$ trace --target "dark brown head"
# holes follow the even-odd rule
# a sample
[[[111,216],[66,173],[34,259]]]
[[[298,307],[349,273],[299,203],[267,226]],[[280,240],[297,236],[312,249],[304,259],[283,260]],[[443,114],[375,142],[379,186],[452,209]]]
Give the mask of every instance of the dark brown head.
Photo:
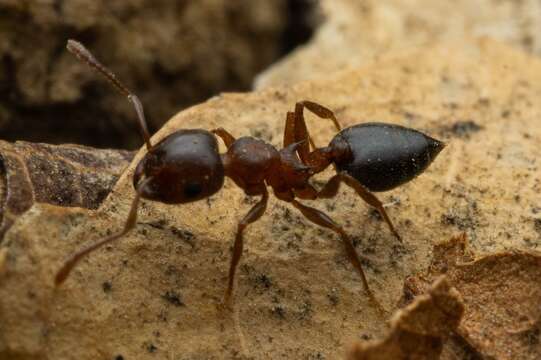
[[[133,181],[136,188],[142,177],[151,179],[140,195],[144,198],[170,204],[186,203],[206,198],[220,190],[224,181],[224,168],[219,154],[217,141],[214,135],[206,130],[181,130],[172,134],[153,146],[137,166]]]

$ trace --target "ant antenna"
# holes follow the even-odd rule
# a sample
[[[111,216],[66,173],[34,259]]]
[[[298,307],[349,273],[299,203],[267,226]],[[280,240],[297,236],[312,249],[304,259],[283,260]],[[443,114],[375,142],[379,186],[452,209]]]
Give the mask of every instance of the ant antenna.
[[[117,90],[129,100],[135,108],[140,127],[140,131],[148,150],[150,151],[152,147],[143,109],[143,107],[138,97],[134,94],[121,82],[117,78],[113,72],[99,62],[86,47],[77,41],[69,39],[66,48],[80,60],[86,63],[109,80]]]

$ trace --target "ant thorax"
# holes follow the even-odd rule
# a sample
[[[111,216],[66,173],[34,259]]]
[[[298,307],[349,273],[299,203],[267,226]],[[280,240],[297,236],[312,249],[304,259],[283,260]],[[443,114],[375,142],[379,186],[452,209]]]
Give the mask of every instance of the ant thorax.
[[[280,171],[280,154],[275,147],[259,139],[251,137],[241,137],[232,143],[225,154],[222,155],[222,160],[224,164],[226,176],[230,177],[235,183],[249,194],[254,192],[251,188],[263,186],[273,174]]]

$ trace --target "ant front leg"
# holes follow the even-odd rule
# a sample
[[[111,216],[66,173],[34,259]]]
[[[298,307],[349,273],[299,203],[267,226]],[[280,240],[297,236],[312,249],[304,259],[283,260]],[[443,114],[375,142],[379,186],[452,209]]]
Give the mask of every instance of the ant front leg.
[[[233,253],[230,266],[228,282],[228,285],[224,299],[224,305],[229,306],[234,284],[234,280],[237,266],[240,260],[243,250],[243,233],[247,225],[256,221],[262,216],[266,209],[269,195],[266,188],[263,184],[261,187],[262,197],[260,201],[254,205],[243,219],[239,222],[235,241],[233,249]]]
[[[327,183],[322,190],[320,190],[317,197],[320,198],[330,198],[335,197],[339,189],[340,183],[343,182],[355,190],[360,197],[367,203],[376,209],[387,224],[390,230],[397,239],[401,242],[401,237],[395,229],[380,200],[358,181],[349,175],[344,173],[340,173],[333,176]]]
[[[63,266],[57,273],[55,277],[55,285],[58,286],[64,282],[76,264],[86,255],[102,246],[115,240],[123,236],[135,227],[137,216],[137,211],[140,198],[145,186],[150,182],[151,178],[142,181],[137,188],[137,191],[132,203],[128,217],[124,226],[123,230],[113,235],[107,237],[97,242],[86,247],[70,256],[70,258],[64,262]]]
[[[223,128],[220,128],[222,127],[211,130],[211,134],[212,133],[220,137],[223,141],[226,146],[227,149],[229,149],[231,145],[235,142],[236,139],[227,131]]]

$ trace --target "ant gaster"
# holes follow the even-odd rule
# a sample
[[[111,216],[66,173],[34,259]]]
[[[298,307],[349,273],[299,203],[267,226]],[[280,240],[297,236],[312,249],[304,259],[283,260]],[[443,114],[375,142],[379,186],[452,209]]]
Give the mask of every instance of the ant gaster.
[[[243,251],[243,232],[249,224],[258,220],[266,210],[269,195],[267,187],[271,187],[275,196],[297,208],[309,221],[333,231],[341,237],[348,258],[360,275],[367,293],[371,294],[359,257],[347,233],[325,213],[301,203],[296,198],[308,200],[335,197],[342,182],[353,188],[362,199],[377,210],[395,236],[400,238],[382,204],[370,191],[386,191],[405,183],[423,172],[444,147],[443,143],[415,130],[396,125],[380,123],[364,123],[341,130],[340,125],[332,111],[314,102],[304,101],[296,103],[295,111],[287,113],[282,149],[278,150],[273,146],[257,138],[243,137],[236,139],[222,127],[209,131],[199,129],[181,130],[174,132],[155,144],[151,143],[142,106],[137,96],[132,93],[80,43],[69,39],[67,49],[107,78],[134,105],[147,152],[135,169],[133,184],[136,192],[124,229],[118,233],[107,237],[73,254],[58,272],[55,279],[56,286],[61,284],[75,265],[82,257],[98,248],[119,238],[135,227],[138,204],[141,197],[147,199],[169,204],[183,204],[206,198],[221,190],[226,176],[230,178],[249,196],[261,196],[261,198],[240,221],[237,228],[224,303],[228,304],[232,294],[236,269]],[[331,120],[339,132],[326,147],[316,148],[309,135],[303,115],[304,107],[321,118]],[[337,172],[319,191],[308,182],[311,177],[333,164]],[[218,148],[218,136],[225,144],[228,152],[220,154]]]

